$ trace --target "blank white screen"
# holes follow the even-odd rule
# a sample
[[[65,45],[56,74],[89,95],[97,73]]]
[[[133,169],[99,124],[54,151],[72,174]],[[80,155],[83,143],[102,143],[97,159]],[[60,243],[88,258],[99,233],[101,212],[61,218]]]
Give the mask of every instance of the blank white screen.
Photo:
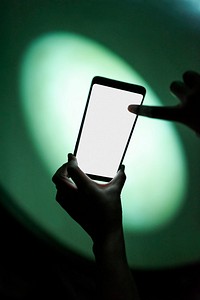
[[[80,167],[85,173],[94,175],[110,177],[113,178],[117,171],[123,154],[136,116],[128,111],[128,104],[140,104],[143,98],[143,95],[97,84],[94,84],[91,93],[86,115],[76,156]]]

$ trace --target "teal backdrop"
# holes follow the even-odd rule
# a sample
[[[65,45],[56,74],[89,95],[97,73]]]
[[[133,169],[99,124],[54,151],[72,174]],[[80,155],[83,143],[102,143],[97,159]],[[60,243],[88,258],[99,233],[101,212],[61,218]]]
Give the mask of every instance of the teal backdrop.
[[[200,72],[200,29],[199,25],[200,9],[198,1],[152,1],[133,0],[67,1],[0,1],[1,32],[0,65],[1,88],[0,131],[1,142],[0,153],[0,183],[9,195],[8,201],[3,203],[16,218],[31,230],[49,237],[56,244],[71,250],[92,261],[91,241],[84,231],[61,209],[55,200],[55,188],[50,179],[59,166],[65,162],[68,152],[73,151],[90,82],[94,75],[103,75],[127,81],[143,84],[148,89],[144,104],[173,105],[178,102],[169,92],[170,83],[174,80],[180,80],[184,71],[193,69]],[[127,253],[130,265],[139,268],[156,268],[176,266],[197,261],[200,253],[200,203],[199,199],[200,191],[200,141],[192,131],[180,124],[171,124],[165,121],[147,119],[140,117],[137,124],[125,162],[127,175],[127,181],[122,196]]]

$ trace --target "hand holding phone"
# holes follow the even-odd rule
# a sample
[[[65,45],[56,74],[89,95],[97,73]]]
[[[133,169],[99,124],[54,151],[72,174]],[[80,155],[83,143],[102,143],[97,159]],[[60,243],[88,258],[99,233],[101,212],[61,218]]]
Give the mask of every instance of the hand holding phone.
[[[77,140],[75,147],[74,154],[77,158],[80,167],[91,179],[108,182],[114,177],[123,161],[137,118],[137,115],[131,114],[128,110],[128,106],[131,104],[142,104],[146,91],[143,86],[133,84],[98,76],[96,76],[92,80],[86,105]]]

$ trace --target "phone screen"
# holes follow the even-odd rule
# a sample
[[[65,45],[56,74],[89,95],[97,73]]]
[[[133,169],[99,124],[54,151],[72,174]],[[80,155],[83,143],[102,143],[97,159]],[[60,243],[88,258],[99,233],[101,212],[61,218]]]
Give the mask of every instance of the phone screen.
[[[79,134],[74,154],[76,155],[78,162],[80,168],[93,179],[108,181],[114,177],[121,164],[127,148],[136,121],[137,116],[128,111],[128,105],[133,104],[141,104],[143,100],[145,92],[145,88],[138,86],[124,83],[121,85],[119,81],[117,81],[100,77],[95,77],[92,82]]]

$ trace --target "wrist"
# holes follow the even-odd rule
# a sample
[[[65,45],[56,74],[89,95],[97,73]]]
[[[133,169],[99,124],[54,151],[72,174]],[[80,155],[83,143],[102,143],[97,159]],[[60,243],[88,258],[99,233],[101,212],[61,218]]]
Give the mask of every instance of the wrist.
[[[138,292],[133,279],[131,271],[128,265],[126,253],[125,248],[124,236],[122,227],[116,231],[111,232],[102,239],[96,240],[93,245],[93,252],[95,256],[95,261],[96,261],[99,279],[99,285],[100,289],[99,292],[101,295],[102,299],[106,299],[113,300],[111,299],[119,300],[126,299],[128,300],[139,299]]]
[[[94,254],[96,259],[101,259],[101,257],[109,257],[109,259],[113,257],[114,258],[119,257],[121,258],[126,256],[125,253],[125,245],[124,238],[123,229],[124,228],[120,227],[119,228],[102,236],[102,235],[96,238],[93,243],[93,252]]]

